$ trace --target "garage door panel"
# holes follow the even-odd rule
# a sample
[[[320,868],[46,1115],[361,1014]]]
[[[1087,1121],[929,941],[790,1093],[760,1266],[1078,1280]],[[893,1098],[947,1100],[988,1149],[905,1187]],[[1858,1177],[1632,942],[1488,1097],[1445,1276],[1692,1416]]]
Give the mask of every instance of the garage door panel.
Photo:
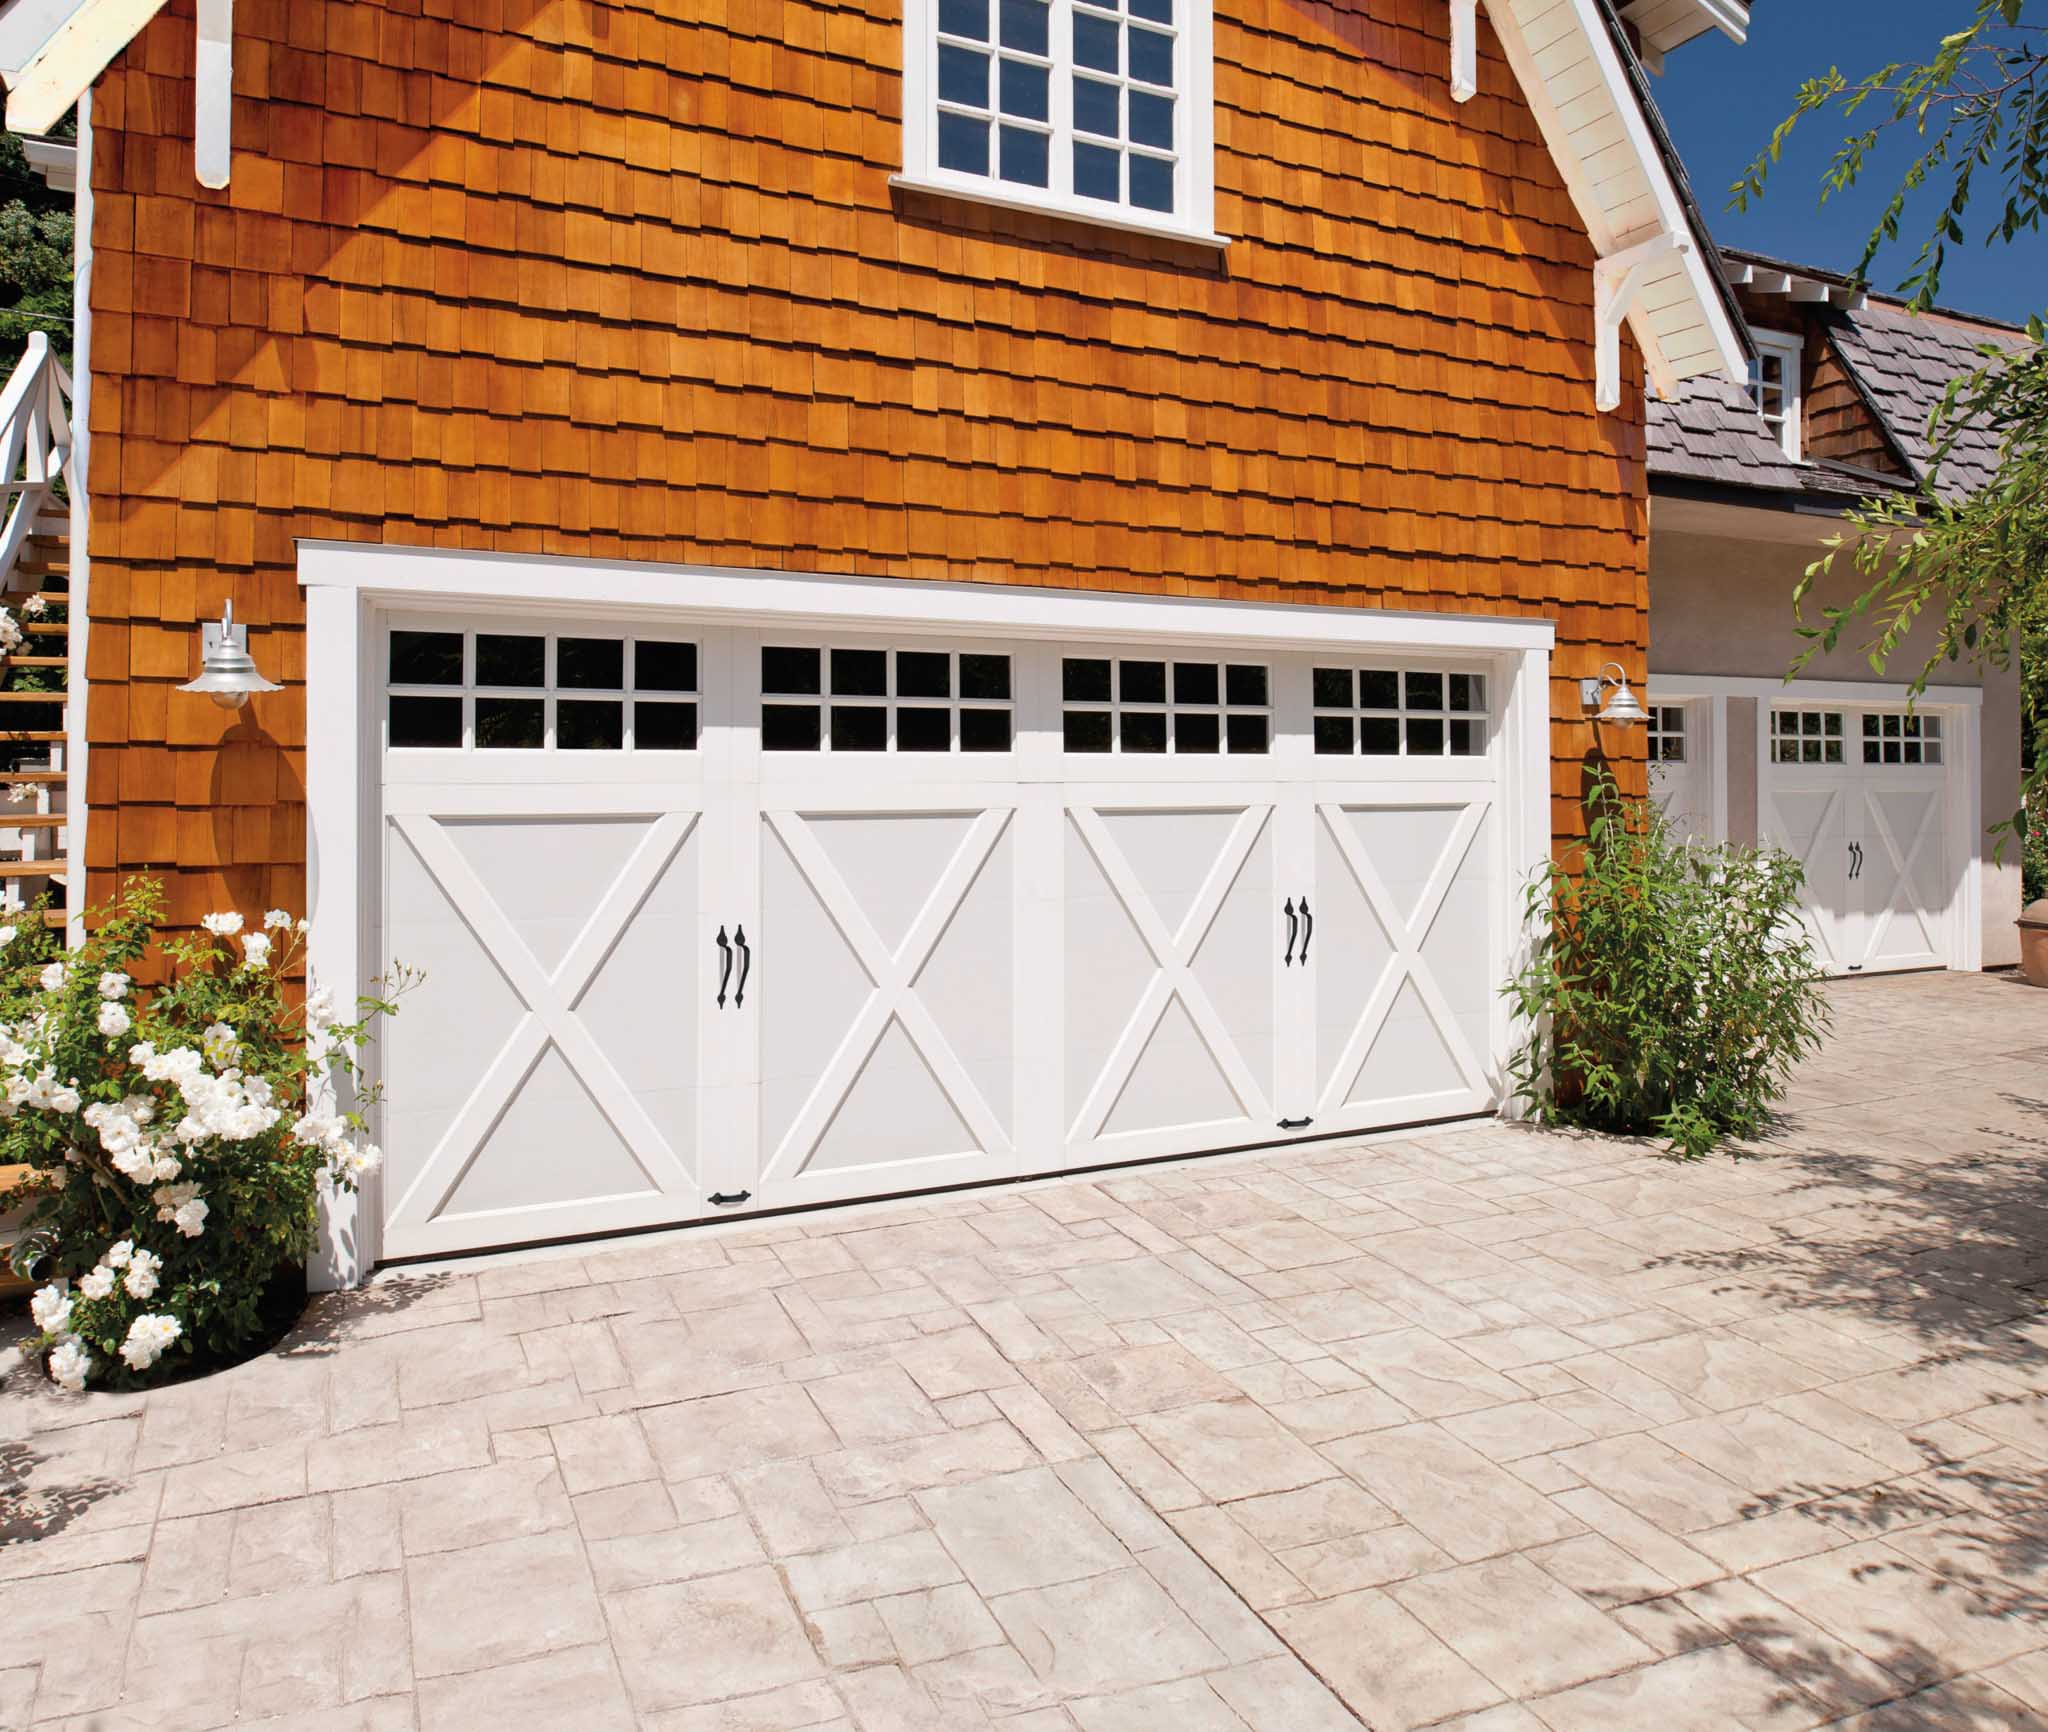
[[[1867,971],[1937,965],[1944,959],[1945,919],[1950,890],[1942,880],[1942,789],[1938,785],[1873,787],[1864,789],[1857,882],[1868,917],[1861,962]]]
[[[1008,1030],[982,1006],[962,1026],[954,1017],[969,990],[1004,1008],[1015,1000],[1015,916],[1010,807],[932,810],[770,810],[762,818],[758,1046],[761,1090],[759,1204],[1004,1176],[1015,1160],[1010,1087],[986,1085],[1015,1062]]]

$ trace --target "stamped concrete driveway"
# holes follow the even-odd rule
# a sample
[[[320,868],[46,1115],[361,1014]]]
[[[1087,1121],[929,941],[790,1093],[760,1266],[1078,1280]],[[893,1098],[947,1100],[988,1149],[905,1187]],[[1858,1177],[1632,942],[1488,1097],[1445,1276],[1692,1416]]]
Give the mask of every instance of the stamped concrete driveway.
[[[1678,1168],[1635,1146],[1486,1124],[1400,1140],[1141,1170],[459,1268],[324,1301],[285,1349],[233,1373],[140,1398],[55,1399],[12,1357],[0,1406],[0,1727],[663,1728],[678,1731],[1324,1732],[1450,1724],[1467,1731],[2048,1727],[2048,1319],[2048,997],[1998,979],[1928,976],[1840,988],[1838,1041],[1801,1079],[1794,1121],[1760,1157]]]

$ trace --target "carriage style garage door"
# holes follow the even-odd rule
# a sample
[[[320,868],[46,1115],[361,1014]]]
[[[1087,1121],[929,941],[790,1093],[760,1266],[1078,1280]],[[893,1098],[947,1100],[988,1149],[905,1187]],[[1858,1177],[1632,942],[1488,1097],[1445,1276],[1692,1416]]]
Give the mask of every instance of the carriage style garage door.
[[[1954,966],[1956,958],[1956,874],[1970,863],[1951,860],[1949,802],[1958,797],[1954,748],[1942,713],[1890,708],[1806,705],[1771,709],[1761,792],[1762,837],[1800,859],[1806,872],[1805,916],[1821,963],[1829,973],[1852,974]]]
[[[380,613],[369,635],[382,782],[373,836],[381,883],[368,952],[426,973],[379,1043],[385,1110],[382,1255],[403,1258],[1472,1114],[1496,1104],[1510,867],[1500,804],[1502,668],[1484,658],[1230,647],[616,624],[503,611]]]

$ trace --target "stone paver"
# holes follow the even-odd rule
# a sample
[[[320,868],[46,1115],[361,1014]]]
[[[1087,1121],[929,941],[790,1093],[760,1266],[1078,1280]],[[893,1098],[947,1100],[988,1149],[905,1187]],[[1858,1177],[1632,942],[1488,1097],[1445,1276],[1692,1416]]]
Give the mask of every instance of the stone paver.
[[[1998,979],[1922,976],[1836,988],[1837,1038],[1798,1077],[1788,1121],[1758,1149],[1682,1168],[1637,1145],[1490,1123],[752,1223],[402,1275],[320,1302],[281,1350],[231,1373],[148,1395],[60,1400],[0,1337],[0,1728],[47,1732],[273,1727],[319,1732],[454,1732],[519,1724],[705,1732],[1382,1732],[1758,1732],[2048,1729],[2048,1033],[2048,997]]]

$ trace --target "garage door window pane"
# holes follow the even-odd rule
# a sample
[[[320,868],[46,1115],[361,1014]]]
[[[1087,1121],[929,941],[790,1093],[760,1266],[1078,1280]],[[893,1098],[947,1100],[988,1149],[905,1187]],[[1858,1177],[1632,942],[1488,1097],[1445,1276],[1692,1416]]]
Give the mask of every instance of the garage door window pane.
[[[923,652],[897,652],[896,663],[898,696],[943,699],[951,696],[951,658],[945,653]],[[835,675],[835,691],[845,689],[838,685]]]
[[[1355,749],[1354,723],[1350,716],[1317,715],[1313,720],[1315,751],[1321,755],[1350,755]]]
[[[821,690],[821,655],[817,649],[765,647],[761,656],[761,683],[764,692],[775,694],[818,694]]]
[[[1318,754],[1339,755],[1355,750],[1360,756],[1481,757],[1487,751],[1486,682],[1482,674],[1375,667],[1353,670],[1322,668],[1314,670],[1311,687]]]
[[[459,748],[462,743],[462,700],[458,697],[428,697],[395,695],[390,699],[389,722],[389,744],[396,748]]]
[[[389,680],[396,685],[459,686],[463,684],[463,635],[458,632],[394,631],[390,635]]]
[[[1175,716],[1173,738],[1176,752],[1186,754],[1215,754],[1221,751],[1220,717],[1212,713],[1185,713]]]
[[[615,639],[563,637],[557,641],[557,683],[559,687],[616,691],[624,688],[625,648],[623,640]]]
[[[762,710],[762,747],[768,751],[817,751],[821,741],[821,716],[819,707],[765,704]]]
[[[1067,702],[1107,702],[1111,695],[1111,663],[1105,659],[1081,658],[1066,658],[1063,664],[1063,696]]]
[[[1007,700],[1011,697],[1010,658],[1005,655],[963,653],[959,659],[960,696],[965,699],[988,700]]]
[[[1120,745],[1124,752],[1148,755],[1165,753],[1167,746],[1167,718],[1161,711],[1125,711],[1121,719]]]
[[[896,710],[898,751],[919,752],[947,752],[951,743],[951,716],[946,708],[905,706]]]
[[[640,691],[693,692],[697,690],[697,651],[694,643],[643,640],[636,642],[634,654],[634,683]]]
[[[546,641],[545,637],[479,633],[477,640],[476,684],[489,687],[540,687],[546,683]]]
[[[1123,703],[1163,704],[1166,700],[1165,663],[1153,661],[1127,661],[1119,664],[1118,685],[1118,699]]]
[[[1263,664],[1225,664],[1215,661],[1178,661],[1142,657],[1129,659],[1066,658],[1063,670],[1063,690],[1068,703],[1088,706],[1067,711],[1066,739],[1068,751],[1119,750],[1126,753],[1209,756],[1224,752],[1265,753],[1269,747],[1270,670]],[[1096,709],[1109,703],[1106,715]]]
[[[887,694],[887,656],[885,651],[834,649],[831,654],[831,688],[834,695],[881,697]]]
[[[960,713],[960,750],[973,753],[1005,752],[1011,749],[1012,738],[1011,717],[1007,711],[967,709]]]
[[[1067,710],[1064,717],[1064,746],[1067,751],[1082,753],[1106,753],[1112,750],[1112,720],[1109,711],[1087,710]]]
[[[634,745],[639,750],[694,750],[697,745],[697,706],[692,703],[651,702],[643,700],[634,705]]]
[[[539,699],[510,698],[479,696],[476,700],[476,744],[481,749],[538,749],[545,744],[545,704]]]
[[[618,701],[583,701],[563,700],[557,707],[557,745],[565,750],[617,750],[623,747],[624,725],[624,704]]]

